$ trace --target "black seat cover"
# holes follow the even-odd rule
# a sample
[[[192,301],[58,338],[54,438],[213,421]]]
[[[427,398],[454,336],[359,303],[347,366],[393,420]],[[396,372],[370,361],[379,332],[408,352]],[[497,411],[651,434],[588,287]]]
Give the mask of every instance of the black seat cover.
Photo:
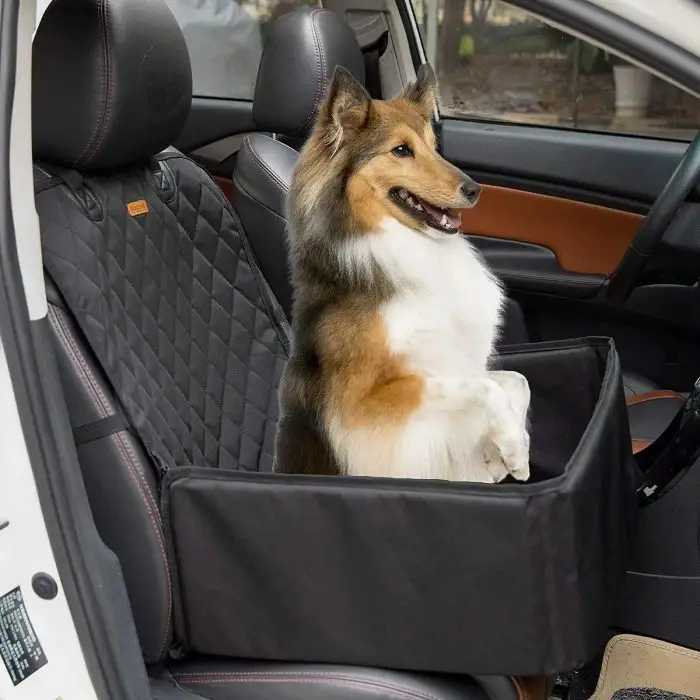
[[[82,471],[100,534],[120,560],[145,660],[152,668],[154,697],[188,700],[370,698],[517,700],[518,685],[507,678],[441,678],[377,670],[200,658],[169,662],[173,633],[173,591],[158,504],[159,469],[179,464],[254,470],[270,468],[277,411],[276,390],[288,343],[286,323],[262,277],[230,204],[202,168],[172,149],[163,151],[181,129],[191,98],[190,66],[181,31],[161,0],[55,0],[45,14],[34,43],[34,92],[35,186],[47,280],[50,325]]]
[[[62,0],[51,5],[35,38],[34,109],[35,151],[37,158],[65,169],[79,167],[83,177],[72,171],[66,183],[39,198],[45,266],[59,288],[121,400],[127,415],[152,453],[165,466],[188,464],[257,470],[271,467],[277,405],[276,388],[286,356],[286,337],[259,272],[249,262],[249,252],[235,216],[218,187],[197,165],[177,152],[158,153],[175,138],[186,120],[191,99],[190,66],[182,32],[162,2],[107,2],[109,26],[105,41],[90,43],[90,37],[101,37],[101,4]],[[68,16],[74,17],[84,41],[79,52],[70,48],[78,39],[53,30]],[[70,124],[69,139],[59,142],[55,124]],[[159,42],[153,44],[144,26],[158,27]],[[81,226],[74,225],[77,202],[82,210]],[[70,89],[62,88],[67,75]]]
[[[331,11],[303,7],[284,15],[274,22],[266,39],[256,84],[253,105],[253,116],[258,129],[289,137],[304,138],[309,134],[336,66],[345,67],[363,84],[365,79],[364,59],[359,44],[351,28],[339,15]],[[243,225],[264,275],[286,315],[290,319],[292,294],[286,251],[286,197],[299,153],[283,143],[263,134],[246,136],[239,153],[233,179],[237,194],[237,208]]]

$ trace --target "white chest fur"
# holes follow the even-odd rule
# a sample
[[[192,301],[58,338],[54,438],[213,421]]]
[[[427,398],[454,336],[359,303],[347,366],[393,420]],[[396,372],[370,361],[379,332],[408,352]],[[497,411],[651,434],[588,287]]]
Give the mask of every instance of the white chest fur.
[[[342,252],[349,272],[377,263],[393,281],[398,293],[379,310],[386,324],[391,354],[402,356],[412,371],[426,378],[422,404],[403,425],[380,424],[347,429],[337,415],[328,415],[328,435],[337,457],[348,474],[393,476],[493,482],[502,480],[509,472],[518,478],[527,478],[529,441],[525,422],[530,393],[525,378],[512,372],[487,372],[487,364],[499,326],[503,299],[503,290],[468,242],[459,237],[427,236],[408,229],[395,220],[387,220],[378,234],[363,237]]]
[[[385,224],[384,232],[371,241],[372,255],[394,280],[400,293],[383,307],[382,312],[388,331],[391,352],[404,356],[414,370],[426,376],[482,376],[499,328],[503,297],[501,287],[484,265],[478,254],[466,240],[458,236],[433,238],[415,232],[392,220]]]

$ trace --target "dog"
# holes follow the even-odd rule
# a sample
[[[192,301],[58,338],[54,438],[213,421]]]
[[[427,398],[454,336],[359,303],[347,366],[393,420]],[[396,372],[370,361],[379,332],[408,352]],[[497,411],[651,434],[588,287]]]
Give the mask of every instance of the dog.
[[[526,378],[515,372],[487,370],[500,326],[505,294],[470,243],[460,235],[460,209],[475,206],[481,188],[437,153],[432,119],[436,109],[437,83],[431,67],[424,65],[413,82],[395,100],[374,100],[347,70],[337,68],[311,134],[302,151],[293,176],[288,201],[289,241],[294,293],[291,354],[280,384],[280,420],[276,445],[275,471],[289,473],[437,479],[494,483],[510,476],[525,481],[529,474],[529,439],[527,421],[530,393]]]

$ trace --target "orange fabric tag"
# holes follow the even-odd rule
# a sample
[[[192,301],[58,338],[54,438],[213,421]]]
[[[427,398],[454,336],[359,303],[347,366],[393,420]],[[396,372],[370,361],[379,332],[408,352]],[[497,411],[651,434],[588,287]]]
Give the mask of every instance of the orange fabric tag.
[[[144,200],[137,200],[127,204],[127,210],[130,216],[138,216],[149,212],[149,208],[147,202]]]

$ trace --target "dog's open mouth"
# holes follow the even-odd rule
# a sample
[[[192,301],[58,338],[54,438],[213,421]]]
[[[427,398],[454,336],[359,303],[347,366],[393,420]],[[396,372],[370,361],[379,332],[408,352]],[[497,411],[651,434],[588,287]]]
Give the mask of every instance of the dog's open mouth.
[[[461,211],[454,209],[445,209],[435,206],[402,188],[392,188],[389,193],[392,200],[412,216],[443,232],[453,234],[458,232],[461,224]]]

